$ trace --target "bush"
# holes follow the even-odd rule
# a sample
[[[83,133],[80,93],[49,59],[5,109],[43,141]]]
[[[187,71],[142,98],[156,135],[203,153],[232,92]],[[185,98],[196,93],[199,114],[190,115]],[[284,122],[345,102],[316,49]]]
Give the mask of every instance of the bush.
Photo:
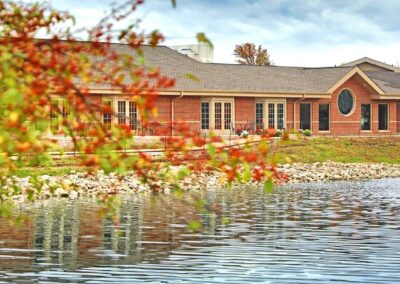
[[[281,137],[282,133],[280,130],[277,130],[275,133],[275,137]]]
[[[306,129],[303,131],[303,135],[305,136],[309,136],[308,137],[312,135],[312,131],[308,129]]]
[[[284,131],[282,134],[282,136],[281,140],[284,141],[288,141],[289,139],[289,132],[288,131]]]

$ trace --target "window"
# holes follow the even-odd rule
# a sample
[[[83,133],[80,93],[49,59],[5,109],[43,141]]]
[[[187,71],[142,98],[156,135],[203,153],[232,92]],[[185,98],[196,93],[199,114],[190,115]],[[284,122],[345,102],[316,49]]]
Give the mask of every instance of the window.
[[[264,104],[262,103],[256,103],[256,112],[255,116],[256,122],[256,129],[264,129],[264,123],[263,125],[264,115]]]
[[[200,118],[200,130],[207,130],[211,129],[219,132],[219,134],[229,134],[234,122],[234,100],[230,98],[209,98],[203,100],[200,104],[200,109],[201,113]]]
[[[277,129],[281,129],[281,130],[285,128],[285,101],[272,102],[274,101],[265,100],[266,109],[263,103],[256,103],[256,127],[259,128]],[[265,125],[264,122],[264,111],[266,111],[265,120]]]
[[[386,104],[379,104],[378,113],[378,129],[381,130],[388,130],[388,105]]]
[[[209,119],[210,115],[209,102],[202,102],[201,105],[201,129],[204,130],[209,129]]]
[[[131,101],[129,101],[129,125],[131,130],[137,130],[137,108],[135,103]]]
[[[320,104],[319,107],[319,131],[329,131],[329,126],[330,122],[329,117],[329,104]]]
[[[137,130],[138,122],[138,116],[137,107],[135,103],[131,101],[119,100],[117,103],[117,109],[118,125],[128,125],[131,130]]]
[[[121,125],[125,125],[126,123],[126,102],[124,101],[118,101],[118,110],[117,108],[118,114],[118,124]]]
[[[269,103],[268,106],[268,128],[274,129],[275,127],[275,104],[273,103]]]
[[[231,109],[231,103],[229,102],[225,102],[224,105],[224,129],[227,130],[231,129],[231,116],[232,118]]]
[[[53,134],[60,132],[64,121],[68,120],[70,116],[70,107],[69,103],[66,99],[62,98],[55,98],[50,100],[50,129]]]
[[[112,117],[112,100],[108,99],[106,99],[103,101],[104,109],[103,118],[103,122],[104,126],[108,129],[111,129]]]
[[[283,129],[284,127],[284,104],[282,103],[278,103],[277,106],[277,128],[279,129]]]
[[[354,103],[354,99],[353,95],[350,90],[346,89],[344,89],[339,93],[338,100],[338,108],[341,114],[344,115],[348,115],[353,111]]]
[[[371,105],[369,104],[361,104],[361,129],[362,131],[366,131],[371,130]]]
[[[311,104],[309,103],[301,103],[300,106],[300,129],[304,130],[309,129],[307,130],[311,130]]]
[[[222,129],[222,103],[218,102],[216,103],[215,104],[215,119],[214,126],[215,124],[215,129],[218,130]]]

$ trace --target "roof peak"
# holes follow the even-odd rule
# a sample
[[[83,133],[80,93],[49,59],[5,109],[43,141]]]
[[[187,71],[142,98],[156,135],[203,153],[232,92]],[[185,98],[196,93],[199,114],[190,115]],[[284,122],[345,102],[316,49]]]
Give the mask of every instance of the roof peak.
[[[362,58],[346,63],[345,63],[340,66],[359,66],[367,64],[372,65],[376,67],[375,70],[378,69],[385,69],[394,72],[400,72],[400,68],[393,65],[388,64],[368,57],[362,57]],[[372,69],[363,67],[365,68],[360,68],[364,71],[370,71],[374,69]]]

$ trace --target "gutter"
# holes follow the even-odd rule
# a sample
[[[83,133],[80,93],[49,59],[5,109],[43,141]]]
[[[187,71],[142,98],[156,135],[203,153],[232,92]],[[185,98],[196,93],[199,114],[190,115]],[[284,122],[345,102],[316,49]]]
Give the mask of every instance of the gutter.
[[[302,96],[302,98],[295,100],[294,99],[293,108],[293,128],[296,129],[295,126],[296,110],[296,103],[300,103],[300,102],[305,100],[306,99],[305,95],[307,94],[303,93]]]
[[[182,91],[180,91],[180,95],[177,97],[171,100],[171,135],[174,136],[174,130],[173,123],[175,119],[174,112],[174,101],[179,99],[183,98],[184,94],[184,92]]]

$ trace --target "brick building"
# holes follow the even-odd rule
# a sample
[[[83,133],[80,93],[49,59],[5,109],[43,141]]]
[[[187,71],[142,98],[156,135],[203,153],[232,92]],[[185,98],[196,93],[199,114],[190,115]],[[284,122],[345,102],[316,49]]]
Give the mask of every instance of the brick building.
[[[318,135],[363,135],[400,134],[400,69],[368,58],[364,58],[338,67],[306,68],[301,67],[257,66],[230,64],[202,63],[181,54],[167,47],[152,48],[144,46],[146,65],[161,68],[161,73],[177,79],[176,87],[166,90],[159,90],[160,96],[156,103],[159,110],[158,121],[184,121],[189,124],[193,130],[205,133],[212,131],[222,136],[242,129],[308,129]],[[92,86],[91,91],[94,100],[111,104],[118,117],[104,117],[104,122],[125,123],[135,120],[139,117],[134,103],[129,101],[129,97],[105,86]],[[128,46],[116,44],[111,47],[120,52],[133,52]],[[193,74],[198,80],[192,78],[186,74]]]

